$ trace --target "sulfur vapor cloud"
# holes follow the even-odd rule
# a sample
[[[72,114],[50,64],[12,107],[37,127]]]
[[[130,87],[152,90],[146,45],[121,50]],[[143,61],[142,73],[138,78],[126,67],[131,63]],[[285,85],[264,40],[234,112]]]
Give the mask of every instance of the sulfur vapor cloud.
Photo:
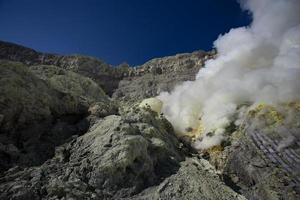
[[[242,0],[240,3],[242,8],[251,12],[253,19],[250,27],[243,27],[232,29],[227,33],[221,36],[213,43],[218,53],[216,58],[205,63],[205,67],[200,70],[197,75],[195,81],[186,82],[178,86],[170,93],[161,93],[158,98],[164,102],[162,111],[178,133],[185,133],[188,127],[196,129],[201,122],[204,128],[204,133],[213,133],[212,137],[205,136],[201,141],[196,142],[195,146],[199,149],[205,149],[218,144],[222,141],[224,131],[237,117],[237,108],[245,103],[254,104],[261,102],[273,104],[300,100],[300,0]]]

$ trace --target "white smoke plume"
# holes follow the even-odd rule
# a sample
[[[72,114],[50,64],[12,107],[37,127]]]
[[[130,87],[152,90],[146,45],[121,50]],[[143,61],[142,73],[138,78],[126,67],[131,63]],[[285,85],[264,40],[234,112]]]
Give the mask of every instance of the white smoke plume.
[[[178,133],[184,133],[187,127],[191,127],[196,128],[199,124],[199,118],[201,118],[204,128],[204,133],[213,132],[215,136],[211,138],[205,138],[201,141],[197,142],[196,147],[200,149],[204,149],[220,143],[222,139],[225,129],[232,121],[235,117],[238,106],[246,102],[254,104],[261,102],[274,104],[275,103],[294,101],[300,101],[300,0],[245,0],[240,2],[242,8],[249,10],[252,14],[253,20],[250,26],[233,29],[224,35],[220,36],[214,43],[218,53],[217,58],[206,62],[204,67],[198,73],[195,81],[186,82],[176,88],[170,93],[161,93],[159,97],[164,103],[163,108],[163,112],[173,125],[175,129]]]

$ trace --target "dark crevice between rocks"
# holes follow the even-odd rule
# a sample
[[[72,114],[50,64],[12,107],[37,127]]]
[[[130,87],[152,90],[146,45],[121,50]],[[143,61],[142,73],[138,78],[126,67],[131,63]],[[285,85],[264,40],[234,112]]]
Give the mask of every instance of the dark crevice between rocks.
[[[155,174],[159,177],[159,182],[157,183],[161,183],[162,181],[163,180],[170,176],[174,174],[179,170],[180,166],[177,162],[168,161],[166,162],[160,161],[158,162],[163,162],[158,165],[155,166],[154,170]]]
[[[154,158],[153,161],[153,166],[154,170],[153,171],[156,177],[153,183],[154,184],[148,185],[148,187],[156,185],[158,185],[164,180],[174,174],[176,174],[180,167],[180,165],[178,161],[181,159],[177,158],[172,158],[168,155],[162,155],[159,153],[159,149],[148,149],[148,150],[151,156],[152,154]]]
[[[132,195],[136,195],[143,191],[144,190],[153,186],[157,186],[161,184],[165,179],[176,173],[179,169],[179,164],[175,162],[171,162],[173,163],[166,161],[168,162],[163,162],[155,164],[154,168],[153,173],[149,174],[144,172],[140,174],[136,174],[136,170],[135,167],[130,166],[125,168],[126,174],[127,174],[126,179],[130,180],[131,178],[136,176],[135,181],[139,181],[139,184],[133,184],[135,185],[134,189],[131,194]],[[120,186],[123,187],[128,188],[132,187],[132,182],[123,181],[125,182]],[[141,164],[136,164],[138,165],[142,165],[141,161],[134,161]]]
[[[57,119],[56,118],[50,130],[45,133],[45,134],[41,136],[40,141],[43,141],[46,145],[48,142],[51,147],[50,151],[51,153],[44,161],[54,156],[55,148],[56,147],[65,143],[69,141],[70,138],[73,138],[74,135],[80,136],[87,132],[88,129],[90,124],[88,120],[86,119],[87,115],[86,113],[82,114],[69,114],[61,116]]]
[[[6,162],[0,163],[0,173],[5,171],[10,168],[16,166],[24,167],[35,166],[39,166],[47,160],[51,158],[55,155],[55,148],[69,141],[75,135],[80,136],[87,132],[89,126],[89,122],[86,118],[87,116],[87,112],[76,114],[70,114],[62,115],[52,120],[46,120],[39,122],[33,123],[27,127],[19,128],[12,133],[2,133],[9,137],[5,139],[1,139],[0,143],[5,144],[4,149],[0,149],[1,160]],[[7,148],[11,146],[16,148]]]
[[[5,152],[0,152],[0,158],[1,162],[0,167],[0,174],[1,176],[1,172],[4,171],[10,167],[9,163],[11,163],[11,156]]]
[[[228,175],[224,174],[223,174],[222,178],[224,183],[233,190],[239,194],[243,194],[241,192],[242,188],[235,183]]]

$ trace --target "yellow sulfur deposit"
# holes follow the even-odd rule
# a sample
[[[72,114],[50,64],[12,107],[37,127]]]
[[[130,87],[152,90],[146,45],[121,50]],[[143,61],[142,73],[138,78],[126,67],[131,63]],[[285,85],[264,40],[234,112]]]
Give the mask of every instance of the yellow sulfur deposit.
[[[159,115],[161,112],[161,111],[163,103],[162,101],[156,98],[146,98],[148,99],[144,99],[139,105],[139,107],[145,108],[149,108],[153,111],[157,112]]]
[[[210,155],[215,155],[223,151],[224,149],[221,145],[218,145],[214,146],[206,150]]]
[[[283,122],[284,118],[284,117],[281,113],[277,111],[275,107],[273,106],[262,103],[255,107],[254,109],[250,110],[248,114],[252,117],[256,117],[265,119],[270,124],[279,124]]]
[[[186,132],[182,135],[190,137],[193,141],[194,140],[200,137],[204,132],[204,127],[202,122],[200,121],[197,127],[198,128],[187,128]]]
[[[300,110],[300,103],[292,102],[288,103],[289,108],[290,107],[293,107],[299,110]]]

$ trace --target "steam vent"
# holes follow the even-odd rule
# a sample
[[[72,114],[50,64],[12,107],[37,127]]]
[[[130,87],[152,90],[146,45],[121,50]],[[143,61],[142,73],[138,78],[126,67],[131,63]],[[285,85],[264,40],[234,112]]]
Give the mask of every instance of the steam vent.
[[[208,16],[197,21],[201,11],[193,7],[196,1],[183,1],[173,2],[159,1],[151,8],[153,1],[119,1],[118,5],[113,1],[68,2],[62,1],[56,6],[46,1],[41,13],[39,3],[33,5],[29,0],[20,15],[16,13],[20,10],[16,3],[4,0],[0,4],[0,200],[221,200],[300,200],[300,0],[246,0],[235,2],[201,1],[202,7],[213,6],[218,11],[212,11]],[[92,49],[91,55],[97,56],[100,48],[106,51],[100,51],[109,62],[121,51],[133,63],[148,51],[147,60],[144,64],[132,65],[125,63],[113,65],[95,57],[80,55]],[[244,13],[249,24],[233,24],[228,28],[219,23],[228,20],[239,22]],[[55,47],[63,39],[60,53],[43,53],[44,49]],[[28,38],[32,42],[34,49],[8,41],[22,41]],[[98,25],[102,28],[95,41],[89,40]],[[27,17],[37,11],[40,17],[25,24]],[[43,31],[31,34],[26,27],[38,26]],[[190,31],[201,23],[203,35]],[[208,49],[201,41],[206,39],[215,37]],[[213,23],[213,15],[224,15],[224,20],[219,18],[217,25]],[[174,27],[174,13],[180,18],[175,22],[183,25]],[[6,9],[11,11],[10,19],[4,19]],[[8,22],[22,19],[23,26]],[[18,39],[10,40],[5,38],[17,36],[10,32],[15,29]],[[166,53],[161,50],[174,47],[169,51],[174,53]],[[192,45],[198,44],[199,48],[189,46],[192,37]],[[103,36],[107,42],[98,42]],[[147,40],[142,38],[147,31]],[[42,45],[38,45],[33,41],[40,41]],[[91,22],[91,16],[98,19]],[[50,30],[51,36],[44,36]],[[68,15],[76,15],[70,20]],[[87,43],[90,48],[82,48]],[[69,54],[78,50],[79,54]],[[64,32],[68,37],[60,36]],[[116,41],[121,45],[115,46]]]

